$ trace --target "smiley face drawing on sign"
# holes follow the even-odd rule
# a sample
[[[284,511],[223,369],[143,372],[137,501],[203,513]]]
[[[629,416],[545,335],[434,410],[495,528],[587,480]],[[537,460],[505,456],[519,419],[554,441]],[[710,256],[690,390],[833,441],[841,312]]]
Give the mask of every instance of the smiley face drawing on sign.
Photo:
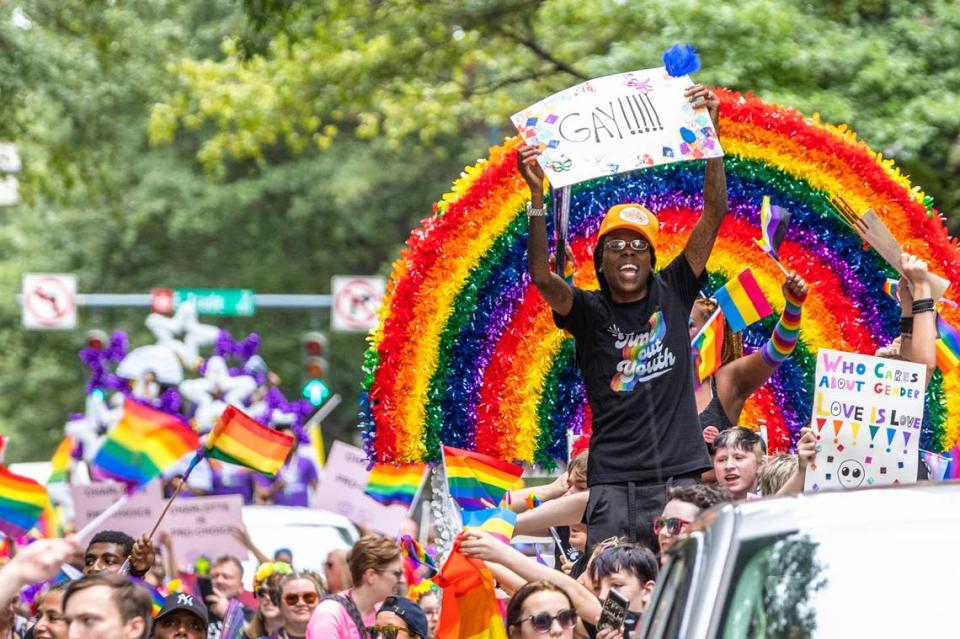
[[[863,467],[860,462],[852,459],[848,459],[840,463],[837,473],[837,478],[841,486],[845,489],[850,489],[859,487],[863,483],[865,476],[865,472]]]

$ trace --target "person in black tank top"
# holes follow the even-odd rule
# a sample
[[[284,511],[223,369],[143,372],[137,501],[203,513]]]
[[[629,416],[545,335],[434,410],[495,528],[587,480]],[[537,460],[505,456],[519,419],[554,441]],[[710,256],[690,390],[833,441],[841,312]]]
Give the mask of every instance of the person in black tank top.
[[[706,442],[710,445],[719,433],[736,425],[748,397],[763,385],[792,352],[799,335],[802,305],[808,293],[807,283],[797,273],[791,272],[783,286],[784,298],[784,311],[769,340],[753,353],[743,356],[741,336],[732,332],[728,324],[724,324],[721,365],[709,379],[709,389],[704,381],[696,392],[700,425]],[[690,337],[695,337],[717,308],[715,299],[700,298],[695,301],[690,316]],[[704,403],[706,393],[710,393],[709,400]]]

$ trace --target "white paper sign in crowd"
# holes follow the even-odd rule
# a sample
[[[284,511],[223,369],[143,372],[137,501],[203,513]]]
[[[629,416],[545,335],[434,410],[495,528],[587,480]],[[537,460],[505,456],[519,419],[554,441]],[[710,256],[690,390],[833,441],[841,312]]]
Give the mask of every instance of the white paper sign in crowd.
[[[820,349],[817,355],[814,402],[810,424],[818,439],[816,458],[806,474],[805,491],[817,491],[912,483],[916,483],[919,452],[919,443],[924,405],[925,367],[915,363],[825,349]]]
[[[395,536],[399,534],[401,524],[407,516],[407,508],[401,505],[384,506],[365,494],[369,471],[367,467],[367,458],[361,449],[336,440],[332,446],[323,472],[323,476],[313,504],[314,507],[335,512],[386,535]]]
[[[684,95],[684,90],[693,84],[689,76],[673,77],[660,67],[597,78],[559,92],[513,115],[511,120],[527,144],[538,147],[541,151],[539,160],[553,187],[560,187],[590,179],[652,166],[688,160],[716,157],[724,155],[706,107],[695,108]]]
[[[190,565],[201,555],[212,559],[225,555],[231,555],[244,560],[249,552],[231,533],[231,529],[242,524],[243,498],[239,495],[197,497],[177,497],[160,526],[160,530],[169,532],[173,538],[178,561],[183,565]],[[131,495],[124,506],[103,523],[100,530],[117,530],[138,538],[151,530],[167,501],[163,496],[159,481],[152,481],[141,490]],[[125,486],[114,482],[98,482],[93,484],[71,486],[77,529],[81,528],[125,494]]]

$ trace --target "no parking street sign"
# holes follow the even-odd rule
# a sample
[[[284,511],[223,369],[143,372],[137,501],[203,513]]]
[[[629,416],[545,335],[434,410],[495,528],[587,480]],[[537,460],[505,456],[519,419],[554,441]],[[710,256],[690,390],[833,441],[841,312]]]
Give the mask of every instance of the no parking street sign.
[[[377,325],[378,311],[384,295],[385,287],[385,278],[377,276],[333,276],[332,281],[332,308],[331,317],[333,330],[345,332],[367,332]]]

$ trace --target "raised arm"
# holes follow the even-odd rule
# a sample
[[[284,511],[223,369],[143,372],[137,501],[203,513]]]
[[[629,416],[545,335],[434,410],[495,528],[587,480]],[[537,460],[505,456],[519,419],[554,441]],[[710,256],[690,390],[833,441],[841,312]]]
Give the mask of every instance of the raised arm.
[[[568,526],[581,522],[586,508],[589,495],[589,491],[583,491],[561,497],[548,502],[533,510],[518,514],[517,523],[514,529],[514,535],[546,535],[550,526]]]
[[[803,428],[797,445],[798,465],[797,469],[784,484],[776,494],[776,496],[795,495],[803,494],[806,470],[814,460],[816,455],[816,438],[810,428]]]
[[[694,274],[698,276],[703,272],[715,241],[721,224],[728,210],[727,191],[723,158],[712,158],[707,160],[704,181],[704,201],[703,212],[693,229],[684,249],[684,254]],[[708,110],[716,130],[719,136],[719,100],[713,92],[701,85],[693,85],[686,90],[686,97],[697,106],[704,105]]]
[[[563,317],[570,313],[573,302],[573,292],[571,286],[561,277],[550,270],[545,218],[546,212],[543,191],[544,173],[536,158],[540,153],[538,149],[530,146],[523,146],[517,152],[518,171],[528,185],[531,195],[530,201],[531,205],[528,214],[528,271],[534,284],[552,309]]]
[[[746,399],[765,383],[776,370],[793,352],[799,336],[802,306],[808,294],[808,285],[796,272],[791,272],[783,286],[784,310],[769,340],[757,351],[727,364],[717,371],[717,386],[721,401],[729,416],[738,416]],[[737,421],[731,417],[731,421]]]
[[[927,277],[928,268],[926,262],[910,254],[903,253],[901,266],[904,276],[899,287],[902,311],[901,344],[900,355],[907,360],[926,366],[925,387],[929,381],[936,367],[936,341],[937,337],[936,318],[929,281]]]
[[[564,590],[573,602],[575,610],[582,619],[595,623],[601,612],[600,602],[592,592],[575,580],[562,572],[541,564],[524,555],[514,548],[482,532],[465,533],[459,548],[464,554],[502,565],[528,582],[542,580],[550,582]]]

